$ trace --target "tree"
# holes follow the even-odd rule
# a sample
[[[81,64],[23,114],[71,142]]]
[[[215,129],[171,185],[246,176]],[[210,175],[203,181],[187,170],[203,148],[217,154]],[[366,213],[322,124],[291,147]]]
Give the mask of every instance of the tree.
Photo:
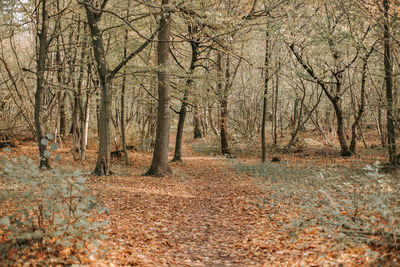
[[[230,151],[228,141],[227,127],[228,117],[229,116],[228,111],[228,96],[230,72],[230,57],[228,56],[226,57],[225,72],[223,72],[223,64],[222,59],[223,57],[221,52],[217,53],[217,58],[216,62],[217,66],[217,71],[219,75],[219,80],[217,86],[218,90],[217,92],[219,97],[220,107],[220,133],[221,155],[230,155]]]
[[[157,31],[156,31],[138,48],[125,57],[116,67],[111,70],[108,63],[104,46],[102,31],[100,28],[100,22],[103,14],[106,12],[110,13],[116,16],[119,16],[113,12],[105,10],[108,0],[104,0],[98,7],[94,6],[93,0],[85,0],[79,3],[83,5],[86,12],[87,20],[90,30],[91,35],[93,52],[97,67],[98,78],[101,91],[101,96],[99,126],[99,148],[96,166],[93,172],[98,175],[108,175],[112,173],[110,168],[111,162],[110,158],[111,148],[111,132],[112,96],[112,82],[116,74],[133,58],[138,54],[151,42]],[[132,28],[129,22],[121,17],[118,17],[121,19]]]
[[[42,0],[41,16],[41,27],[40,32],[38,32],[39,43],[37,56],[36,83],[35,103],[34,108],[34,122],[39,150],[40,158],[40,168],[50,168],[49,161],[48,157],[44,155],[47,148],[47,144],[45,140],[44,142],[45,137],[42,125],[41,110],[42,112],[42,101],[43,95],[45,88],[45,72],[47,55],[49,46],[51,42],[55,36],[54,34],[49,37],[48,30],[49,32],[49,17],[47,7],[47,0]],[[37,10],[37,15],[39,18],[39,7]]]
[[[169,143],[170,125],[170,111],[169,113],[170,106],[169,77],[166,67],[168,66],[169,58],[170,32],[170,14],[166,10],[170,0],[162,0],[161,10],[164,11],[161,15],[160,22],[159,21],[160,29],[158,36],[157,60],[158,66],[158,105],[156,138],[152,162],[150,167],[146,174],[147,175],[160,176],[164,176],[171,173],[171,169],[168,162]]]
[[[389,160],[390,164],[395,167],[397,166],[396,145],[394,123],[393,94],[392,65],[392,60],[390,44],[389,11],[389,0],[383,0],[384,22],[384,53],[385,87],[387,106],[387,133]]]
[[[310,33],[324,36],[318,42],[306,41],[307,37],[303,35],[303,44],[296,45],[293,43],[287,44],[290,50],[300,65],[312,79],[320,86],[331,103],[336,115],[336,131],[341,150],[341,156],[349,156],[353,153],[346,142],[344,110],[342,104],[346,90],[345,77],[346,73],[359,57],[360,51],[360,46],[356,43],[362,43],[368,34],[369,28],[365,30],[361,28],[359,40],[353,40],[352,31],[353,27],[359,26],[359,21],[350,20],[355,12],[347,3],[340,1],[336,3],[323,2],[321,6],[316,7],[317,13],[321,11],[325,22],[318,27],[316,25],[314,29],[310,29]],[[311,48],[306,46],[304,43],[315,45],[320,49],[326,49],[327,55],[320,53],[321,56],[316,55],[312,53]],[[313,55],[313,60],[308,60],[309,53]],[[341,38],[342,35],[347,35],[352,38]],[[323,60],[323,64],[318,63]],[[360,117],[363,112],[362,107]],[[304,51],[308,50],[308,54]]]
[[[265,71],[264,76],[265,74],[264,83],[263,104],[262,114],[261,129],[262,161],[263,162],[267,161],[266,160],[266,131],[267,109],[267,104],[268,88],[268,84],[270,79],[269,75],[270,61],[270,38],[268,30],[266,31],[265,46],[265,56],[264,63]]]
[[[178,124],[176,138],[174,156],[173,161],[178,162],[182,162],[181,153],[182,155],[181,149],[183,134],[184,125],[187,111],[188,101],[188,96],[190,88],[193,82],[193,78],[189,77],[186,82],[186,86],[184,90],[184,95],[182,101],[181,110],[180,108],[179,115]],[[199,53],[198,48],[199,50],[199,39],[195,35],[197,32],[197,25],[189,25],[188,28],[189,37],[189,41],[191,48],[191,60],[188,72],[191,76],[196,66],[196,63],[198,59]],[[195,138],[197,138],[196,134],[197,130],[195,125]],[[196,114],[193,119],[196,120]],[[197,107],[194,108],[197,110]]]

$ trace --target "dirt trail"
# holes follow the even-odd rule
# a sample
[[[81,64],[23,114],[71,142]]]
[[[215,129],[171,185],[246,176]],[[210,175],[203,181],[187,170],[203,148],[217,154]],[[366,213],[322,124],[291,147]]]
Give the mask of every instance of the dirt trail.
[[[266,233],[275,229],[273,225],[266,225],[264,212],[256,206],[263,194],[254,184],[251,178],[239,175],[228,168],[226,160],[219,158],[209,158],[194,153],[185,145],[183,157],[184,163],[171,165],[176,173],[172,177],[162,178],[142,177],[143,169],[137,170],[125,177],[117,176],[109,178],[102,183],[106,204],[110,209],[111,244],[116,251],[110,260],[117,264],[125,265],[142,264],[148,266],[170,265],[187,266],[261,266],[274,258],[271,254],[280,240],[268,241]]]

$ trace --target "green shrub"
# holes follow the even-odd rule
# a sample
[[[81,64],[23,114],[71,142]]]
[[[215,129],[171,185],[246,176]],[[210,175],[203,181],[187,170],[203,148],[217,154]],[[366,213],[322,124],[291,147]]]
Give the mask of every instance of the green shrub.
[[[59,168],[55,168],[48,170],[40,170],[33,160],[23,156],[19,159],[3,156],[0,160],[0,185],[2,189],[0,193],[0,200],[4,209],[6,204],[9,209],[6,213],[0,216],[0,230],[5,241],[0,247],[0,261],[6,259],[9,250],[16,249],[23,254],[27,249],[31,252],[36,250],[51,256],[57,256],[58,251],[66,247],[74,251],[84,251],[87,245],[97,245],[99,240],[107,237],[101,233],[101,228],[106,225],[107,221],[100,221],[97,216],[106,211],[97,205],[95,197],[91,195],[85,183],[87,179],[78,171],[72,171]],[[54,144],[53,149],[58,148]],[[46,155],[50,156],[49,151]]]
[[[209,155],[215,155],[220,154],[220,145],[218,141],[219,140],[214,139],[208,140],[204,139],[199,142],[195,143],[192,143],[191,146],[192,150],[197,153]]]
[[[290,167],[285,164],[275,164],[271,163],[250,165],[236,162],[231,165],[235,170],[248,173],[253,176],[262,177],[267,194],[260,206],[267,204],[273,206],[278,205],[284,208],[290,207],[298,211],[298,216],[288,224],[282,225],[294,233],[308,226],[318,226],[329,236],[338,238],[338,240],[348,242],[365,242],[371,244],[392,247],[399,247],[400,229],[400,183],[397,178],[379,173],[380,163],[366,166],[361,174],[356,174],[354,170],[333,166],[323,169],[314,168],[304,169]]]

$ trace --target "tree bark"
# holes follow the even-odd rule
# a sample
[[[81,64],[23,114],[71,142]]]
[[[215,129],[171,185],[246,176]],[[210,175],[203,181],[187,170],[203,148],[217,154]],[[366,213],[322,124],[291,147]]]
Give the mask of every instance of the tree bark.
[[[49,160],[44,154],[47,148],[47,146],[42,143],[42,139],[45,137],[43,132],[42,125],[42,120],[41,116],[42,110],[42,102],[44,90],[44,75],[46,63],[46,60],[48,49],[51,39],[48,39],[48,34],[49,24],[47,8],[47,0],[42,0],[41,29],[39,34],[38,32],[39,39],[39,43],[37,59],[36,82],[35,102],[34,107],[34,122],[36,133],[37,141],[39,149],[40,159],[40,168],[50,168]],[[39,11],[37,11],[38,17],[39,15]]]
[[[218,86],[220,98],[220,131],[221,153],[223,155],[230,155],[230,151],[228,141],[227,124],[229,112],[228,114],[228,90],[227,85],[229,82],[230,72],[229,67],[230,61],[228,56],[226,60],[225,73],[222,73],[222,57],[221,53],[217,53],[217,70],[219,74],[221,79],[222,80],[218,82]]]
[[[341,154],[344,158],[345,157],[351,156],[351,153],[347,145],[345,136],[344,131],[344,123],[342,110],[339,101],[332,102],[335,111],[337,124],[337,128],[336,131],[338,139],[341,149]]]
[[[182,153],[181,149],[183,136],[184,125],[187,112],[187,100],[188,90],[185,89],[184,96],[182,102],[181,109],[180,109],[178,122],[176,138],[175,147],[174,153],[173,162],[182,162]],[[190,86],[191,82],[189,79],[187,82],[187,86]]]
[[[266,131],[267,109],[267,103],[268,85],[270,77],[269,78],[269,74],[270,48],[270,44],[269,46],[270,39],[268,31],[266,33],[265,48],[264,69],[265,67],[264,73],[265,77],[264,78],[264,84],[263,103],[261,133],[262,158],[262,162],[266,162]]]
[[[275,78],[275,85],[273,99],[274,103],[273,107],[273,145],[276,146],[277,144],[277,137],[278,119],[278,112],[279,86],[279,75],[280,74],[276,73]],[[282,129],[282,120],[280,120],[281,126],[281,128]],[[282,134],[282,130],[281,131],[281,135]]]
[[[190,76],[187,80],[181,107],[179,114],[175,146],[174,157],[172,161],[177,162],[182,162],[182,153],[181,149],[183,136],[184,125],[187,112],[187,102],[189,91],[193,81]],[[189,69],[189,76],[194,71],[195,67],[198,57],[198,51],[199,43],[193,39],[193,33],[195,33],[190,25],[187,30],[192,38],[190,41],[192,52],[191,61]]]
[[[90,81],[90,64],[87,64],[87,81],[86,92],[82,89],[84,69],[85,63],[85,59],[88,59],[87,46],[86,25],[84,25],[83,30],[83,44],[81,50],[79,72],[78,83],[77,87],[79,96],[79,114],[80,122],[79,145],[79,160],[86,160],[86,141],[85,137],[87,136],[86,119],[88,112],[89,96],[88,89],[88,85]]]
[[[363,60],[363,64],[361,82],[360,103],[358,109],[357,115],[352,125],[351,130],[352,131],[350,144],[349,149],[352,154],[354,154],[356,149],[356,138],[357,136],[356,131],[360,124],[365,108],[365,94],[366,74],[368,62],[369,57],[373,51],[373,47],[365,56]],[[360,132],[361,134],[361,129]]]
[[[66,130],[66,117],[65,104],[66,92],[60,91],[57,94],[59,109],[58,111],[59,117],[55,119],[59,121],[59,135],[61,140],[65,138]],[[60,38],[61,37],[57,36],[56,41],[57,41],[56,50],[55,62],[57,69],[57,83],[61,88],[62,84],[62,71],[61,55]],[[61,25],[60,27],[59,22],[58,20],[57,26],[59,30],[61,29]]]
[[[82,160],[86,160],[86,153],[88,137],[89,122],[90,116],[90,92],[86,92],[86,100],[84,104],[83,102],[84,110],[83,116],[84,120],[83,121],[81,117],[81,133],[80,140],[80,159]]]
[[[169,76],[166,69],[169,59],[170,28],[170,14],[164,13],[160,20],[160,30],[158,34],[158,60],[157,60],[159,69],[158,73],[158,105],[156,138],[152,162],[150,167],[146,174],[146,175],[163,176],[170,174],[172,172],[168,162],[169,143],[170,123],[170,118],[169,103],[170,99],[169,86]],[[169,0],[162,0],[162,11],[169,4]]]
[[[152,40],[155,35],[159,30],[158,29],[137,49],[124,58],[114,69],[110,70],[107,61],[103,41],[102,31],[99,27],[101,17],[103,12],[93,6],[88,0],[80,2],[84,7],[87,16],[87,20],[90,30],[91,35],[93,52],[97,67],[98,79],[101,91],[100,107],[98,124],[99,146],[98,156],[96,166],[93,173],[99,175],[108,175],[113,173],[110,169],[111,158],[110,154],[111,150],[111,127],[112,105],[112,81],[115,76],[129,61],[143,50]],[[104,0],[100,9],[103,9],[108,0]]]
[[[74,92],[73,96],[74,102],[72,113],[72,127],[73,147],[72,151],[73,155],[73,160],[77,160],[79,158],[80,142],[79,143],[80,137],[79,139],[80,133],[80,129],[79,120],[78,116],[80,108],[80,95],[78,92]],[[77,157],[76,153],[77,154],[79,155]]]
[[[215,126],[214,120],[212,114],[213,109],[212,104],[208,103],[208,114],[210,126],[213,132],[216,136],[219,136],[219,132],[216,125]]]
[[[195,105],[193,108],[193,116],[194,134],[194,138],[197,139],[202,138],[202,130],[201,132],[199,113],[198,109],[199,109],[198,105]]]
[[[393,89],[392,66],[392,62],[390,42],[389,23],[389,0],[383,0],[384,15],[385,19],[384,24],[384,58],[385,80],[385,86],[387,106],[387,144],[389,156],[389,163],[395,167],[397,166],[396,148],[395,131],[394,122],[393,95]]]
[[[125,162],[126,165],[129,165],[129,158],[128,151],[126,145],[126,135],[125,114],[125,101],[126,81],[126,72],[124,69],[122,81],[121,96],[121,136],[122,148],[124,152]],[[128,30],[125,31],[124,42],[124,58],[128,57],[127,56],[127,50],[128,34]]]
[[[95,13],[88,5],[84,5],[91,34],[93,51],[97,67],[99,83],[101,91],[100,106],[98,126],[99,144],[99,150],[96,165],[93,173],[97,175],[107,175],[112,174],[110,169],[111,159],[110,155],[111,149],[111,126],[110,128],[112,100],[111,89],[111,81],[109,77],[109,71],[105,57],[105,52],[103,42],[102,32],[98,27],[102,13]]]
[[[313,70],[304,60],[301,54],[295,51],[293,43],[289,47],[299,63],[301,64],[304,69],[317,83],[323,90],[332,104],[336,115],[337,127],[336,131],[338,139],[341,149],[341,155],[345,157],[352,155],[347,145],[344,133],[344,123],[341,105],[340,104],[340,100],[343,79],[342,74],[343,70],[338,68],[336,65],[337,70],[333,71],[333,75],[336,81],[335,86],[335,90],[334,94],[331,93],[327,84],[321,78],[317,77]],[[339,57],[333,48],[333,56],[336,61],[338,61]],[[328,40],[331,46],[332,40]]]

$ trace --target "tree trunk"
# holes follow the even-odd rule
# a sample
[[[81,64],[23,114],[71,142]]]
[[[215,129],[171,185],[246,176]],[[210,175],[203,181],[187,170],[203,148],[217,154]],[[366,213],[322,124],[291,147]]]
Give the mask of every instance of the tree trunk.
[[[40,168],[50,168],[49,160],[44,154],[47,148],[47,146],[42,143],[42,139],[45,137],[43,132],[41,115],[42,109],[42,103],[44,88],[44,75],[46,64],[46,59],[49,45],[49,41],[47,38],[49,25],[47,9],[47,0],[42,0],[42,11],[41,18],[42,22],[40,34],[38,32],[39,40],[38,55],[37,59],[36,82],[35,102],[34,107],[34,122],[39,150],[40,158]],[[37,13],[39,17],[39,8]]]
[[[219,136],[219,133],[213,119],[212,112],[213,111],[212,104],[208,103],[208,114],[210,126],[213,132],[216,136]]]
[[[373,48],[371,48],[371,50],[366,55],[364,59],[362,60],[364,61],[362,70],[361,85],[360,102],[358,110],[357,115],[353,124],[352,125],[351,129],[352,131],[350,144],[349,149],[352,154],[356,153],[355,152],[356,146],[356,136],[357,138],[356,129],[359,127],[365,107],[365,92],[366,74],[369,56],[373,52]],[[360,128],[360,132],[361,134],[361,130]]]
[[[80,96],[78,93],[74,92],[73,96],[74,100],[74,102],[72,114],[72,124],[71,129],[72,127],[73,147],[72,151],[73,155],[73,160],[77,160],[79,157],[79,150],[80,144],[79,140],[80,132],[79,120],[78,116],[80,108]],[[75,155],[78,154],[78,156]]]
[[[112,174],[110,167],[111,159],[110,155],[111,149],[111,126],[110,128],[112,109],[111,111],[112,105],[111,82],[109,75],[109,70],[107,65],[103,43],[102,33],[98,26],[101,17],[101,13],[95,13],[89,6],[84,5],[91,34],[93,50],[98,72],[98,76],[101,92],[99,118],[98,124],[99,130],[98,129],[99,141],[99,148],[96,166],[93,173],[97,175],[107,175]]]
[[[189,92],[191,86],[193,81],[190,76],[187,80],[182,103],[181,108],[179,114],[179,118],[178,122],[176,139],[175,146],[174,157],[172,161],[177,162],[182,162],[181,154],[182,154],[181,150],[183,135],[184,126],[187,110],[187,100]],[[192,38],[190,41],[192,51],[192,55],[189,70],[189,76],[194,71],[198,56],[198,51],[199,43],[193,39],[194,30],[189,25],[188,30],[189,34]]]
[[[230,155],[230,151],[228,141],[227,125],[228,119],[228,90],[227,85],[229,81],[228,81],[230,74],[229,66],[230,62],[229,56],[227,56],[225,68],[225,74],[222,73],[222,55],[218,52],[217,59],[217,69],[219,73],[221,79],[218,83],[219,92],[220,96],[220,131],[221,153],[223,155]]]
[[[203,136],[208,136],[208,127],[209,129],[208,121],[208,117],[207,115],[208,111],[206,107],[207,107],[207,101],[206,99],[203,103],[203,113],[201,117],[201,121],[202,129]]]
[[[110,128],[111,120],[112,104],[111,89],[111,85],[107,82],[100,82],[101,92],[102,90],[101,97],[100,113],[99,128],[99,148],[96,166],[93,172],[97,175],[109,175],[113,173],[110,169],[111,159],[110,155],[111,149],[111,126]]]
[[[168,162],[169,142],[170,124],[170,118],[169,103],[170,99],[169,88],[169,76],[166,69],[169,59],[170,26],[170,15],[167,13],[162,16],[160,20],[160,30],[158,34],[158,66],[160,69],[158,72],[158,100],[157,125],[155,145],[153,157],[151,165],[149,169],[145,175],[164,176],[169,174],[172,172]],[[162,0],[162,10],[169,4],[169,0]]]
[[[291,125],[292,130],[295,126],[296,128],[296,124],[299,116],[300,118],[301,116],[301,114],[299,115],[298,108],[300,100],[297,97],[295,100],[293,111],[293,123]],[[304,103],[304,96],[303,94],[303,99],[302,103]],[[299,107],[302,108],[302,105]]]
[[[126,135],[125,114],[125,100],[126,80],[126,70],[124,70],[123,75],[122,81],[121,96],[121,136],[122,148],[124,152],[125,160],[125,164],[129,166],[129,158],[128,151],[126,145]],[[128,57],[127,56],[127,50],[128,34],[128,30],[125,31],[124,44],[124,58]],[[129,16],[129,10],[127,15]]]
[[[386,148],[386,139],[387,141],[386,135],[383,124],[382,119],[382,106],[383,105],[379,104],[377,118],[377,125],[378,133],[380,137],[381,143],[382,148]]]
[[[199,113],[198,109],[199,109],[198,105],[195,105],[193,108],[193,117],[194,133],[194,137],[195,139],[202,138],[202,130],[201,132]]]
[[[79,72],[77,87],[77,96],[75,96],[79,98],[79,115],[80,121],[79,134],[77,137],[74,131],[74,138],[79,137],[76,141],[78,152],[79,150],[79,159],[84,160],[86,156],[86,145],[84,141],[85,131],[86,109],[85,104],[87,103],[87,99],[83,98],[88,95],[84,93],[82,89],[84,69],[84,65],[86,56],[86,49],[87,49],[86,45],[87,41],[86,32],[86,25],[83,31],[83,44],[81,50]],[[75,156],[75,150],[74,153]]]
[[[55,119],[59,121],[59,135],[61,140],[64,139],[66,132],[66,119],[65,104],[66,92],[60,91],[57,93],[59,108],[58,115],[60,116]],[[60,38],[59,36],[55,39],[57,40],[56,51],[55,63],[57,68],[57,83],[60,87],[61,89],[62,85],[62,71],[61,57]],[[60,30],[60,27],[59,22],[57,26]]]
[[[285,146],[285,150],[289,150],[290,148],[293,144],[296,139],[297,134],[304,125],[309,118],[310,118],[311,114],[317,106],[319,102],[318,100],[317,104],[313,108],[306,119],[305,119],[302,124],[302,118],[303,112],[304,102],[306,95],[306,88],[307,87],[303,86],[303,95],[301,100],[301,102],[297,97],[295,101],[293,113],[294,113],[293,118],[292,126],[293,130],[291,134],[291,138],[287,145]],[[299,102],[300,102],[300,108],[298,108]]]
[[[89,118],[90,116],[90,94],[88,91],[86,94],[86,100],[84,104],[84,119],[83,121],[81,120],[81,130],[80,142],[80,159],[82,160],[86,160],[86,153],[88,137]]]
[[[112,81],[115,76],[128,62],[145,48],[151,41],[159,29],[154,32],[150,38],[146,38],[146,41],[137,49],[124,58],[114,69],[110,70],[108,67],[103,41],[102,31],[99,27],[101,17],[103,13],[103,6],[99,9],[93,6],[92,1],[84,0],[78,3],[83,4],[87,17],[87,21],[90,28],[93,52],[97,67],[98,76],[101,92],[101,98],[99,120],[99,132],[99,148],[96,166],[93,172],[98,175],[107,175],[112,173],[110,169],[111,157],[110,158],[111,146],[111,129],[112,103]],[[107,1],[103,1],[102,5],[106,5]]]
[[[91,78],[91,65],[87,63],[87,76],[88,74],[86,85],[86,94],[81,94],[81,107],[82,111],[80,115],[81,123],[80,147],[80,160],[86,160],[86,154],[88,135],[89,122],[90,112],[90,96],[91,98],[89,87],[90,82]]]
[[[276,73],[276,78],[275,82],[274,95],[273,100],[274,98],[273,121],[273,145],[276,146],[277,144],[277,137],[278,119],[278,105],[279,81],[279,75],[280,74]],[[281,124],[281,128],[282,128],[282,119],[280,120]],[[281,129],[281,134],[282,134],[282,130]]]
[[[347,145],[345,136],[344,131],[344,123],[342,111],[339,101],[335,101],[333,102],[332,102],[335,112],[336,115],[337,127],[336,131],[338,139],[341,149],[341,155],[345,157],[350,156],[351,156],[351,153]]]
[[[95,83],[96,91],[96,113],[97,127],[97,131],[98,139],[100,136],[100,108],[101,104],[100,99],[100,92],[98,84],[98,83],[97,79]]]
[[[226,96],[224,96],[221,100],[220,106],[221,110],[221,121],[220,125],[221,143],[221,153],[224,155],[230,155],[230,151],[228,141],[227,125],[228,115],[228,101]]]
[[[187,97],[188,91],[185,89],[184,95],[179,115],[177,130],[175,146],[174,157],[172,161],[175,162],[182,162],[182,159],[181,154],[182,154],[181,150],[183,135],[184,126],[187,110]],[[189,82],[186,84],[190,84]]]
[[[335,67],[336,70],[332,72],[332,74],[336,81],[335,88],[334,92],[331,92],[329,88],[330,86],[320,78],[315,75],[314,71],[304,60],[301,54],[297,53],[294,48],[293,44],[289,46],[289,47],[292,52],[295,56],[297,60],[307,72],[310,76],[314,78],[319,85],[323,90],[332,104],[335,111],[337,123],[337,128],[336,132],[341,149],[341,155],[345,157],[352,155],[347,145],[344,132],[343,117],[340,101],[341,92],[343,83],[343,71],[346,69],[340,69],[338,65],[339,57],[335,49],[332,49],[333,56],[336,62]],[[331,38],[327,40],[332,48],[333,47]]]
[[[268,83],[270,78],[269,75],[270,47],[269,43],[270,39],[268,31],[266,31],[265,49],[264,68],[265,68],[264,73],[265,77],[264,78],[264,87],[263,100],[263,104],[261,128],[261,134],[262,158],[262,162],[266,162],[266,131],[267,109],[267,101],[268,87]]]
[[[389,163],[395,167],[397,166],[396,148],[395,131],[394,124],[393,93],[392,62],[390,42],[389,23],[389,0],[383,0],[384,15],[385,19],[384,24],[384,61],[385,77],[385,81],[387,108],[387,142],[389,157]]]
[[[66,134],[67,124],[66,116],[65,103],[67,92],[60,92],[60,102],[59,115],[60,113],[59,121],[60,125],[59,126],[59,134],[62,139],[65,138]]]

